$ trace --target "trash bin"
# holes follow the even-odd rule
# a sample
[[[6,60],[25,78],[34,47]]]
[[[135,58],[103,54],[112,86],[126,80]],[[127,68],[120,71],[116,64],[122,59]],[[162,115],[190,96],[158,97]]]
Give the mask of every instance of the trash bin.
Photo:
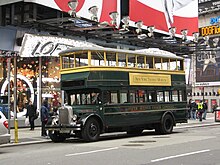
[[[214,110],[215,116],[215,122],[220,122],[220,107],[218,107]]]

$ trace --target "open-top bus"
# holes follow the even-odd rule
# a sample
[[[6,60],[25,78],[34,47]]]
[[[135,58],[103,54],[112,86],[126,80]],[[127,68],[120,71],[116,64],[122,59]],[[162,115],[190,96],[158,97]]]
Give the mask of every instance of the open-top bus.
[[[97,141],[101,133],[123,131],[135,135],[141,134],[144,129],[155,129],[156,133],[165,134],[172,133],[173,127],[178,123],[187,123],[186,88],[184,66],[184,59],[169,52],[156,49],[146,49],[138,51],[93,47],[76,47],[60,53],[60,61],[61,67],[60,71],[61,77],[61,89],[64,90],[66,104],[59,109],[59,115],[52,118],[45,128],[49,131],[49,135],[52,141],[57,142],[61,142],[73,135],[86,141]]]

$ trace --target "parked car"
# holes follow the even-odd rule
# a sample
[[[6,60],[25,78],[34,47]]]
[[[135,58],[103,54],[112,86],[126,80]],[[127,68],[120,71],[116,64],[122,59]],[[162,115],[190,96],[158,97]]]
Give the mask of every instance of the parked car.
[[[8,134],[8,122],[6,118],[2,112],[0,110],[0,144],[5,144],[10,142],[10,134]]]

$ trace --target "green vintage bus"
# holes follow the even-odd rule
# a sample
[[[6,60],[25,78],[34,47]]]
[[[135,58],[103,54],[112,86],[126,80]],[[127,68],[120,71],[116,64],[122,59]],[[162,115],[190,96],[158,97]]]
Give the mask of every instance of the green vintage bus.
[[[46,126],[46,129],[49,130],[49,135],[52,141],[57,142],[61,142],[73,135],[86,141],[97,141],[102,133],[124,131],[132,135],[136,135],[141,134],[144,129],[155,129],[156,133],[165,134],[172,133],[173,127],[178,123],[187,123],[187,115],[186,88],[184,66],[184,59],[169,52],[156,49],[147,49],[135,51],[109,48],[93,47],[76,47],[60,53],[60,60],[61,88],[65,94],[65,105],[59,108],[59,115],[53,116]]]

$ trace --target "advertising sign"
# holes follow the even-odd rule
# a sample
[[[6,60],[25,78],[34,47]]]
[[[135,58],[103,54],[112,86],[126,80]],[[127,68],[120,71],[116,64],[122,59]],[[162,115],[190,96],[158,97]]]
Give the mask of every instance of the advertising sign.
[[[89,13],[88,9],[93,6],[97,6],[98,7],[98,11],[97,15],[99,23],[100,22],[106,21],[110,22],[111,19],[109,15],[110,12],[117,11],[119,14],[120,12],[120,0],[78,0],[78,4],[76,10],[76,15],[85,18],[90,19],[91,17],[91,13]],[[71,10],[68,5],[69,0],[28,0],[23,0],[26,2],[31,2],[46,6],[59,10],[66,12],[67,12]],[[119,18],[118,22],[118,24],[120,20]]]
[[[215,82],[220,81],[220,75],[219,71],[220,65],[220,52],[218,51],[204,51],[206,50],[197,52],[196,59],[196,82]]]
[[[44,36],[29,34],[25,34],[23,39],[20,54],[21,57],[29,57],[48,56],[58,56],[59,52],[68,49],[75,47],[97,47],[97,45],[90,43],[85,41],[77,40],[66,38],[51,36]]]
[[[171,27],[176,27],[176,34],[181,34],[181,30],[186,29],[188,29],[188,35],[191,36],[193,32],[197,32],[198,30],[198,0],[169,0],[171,1],[163,0],[130,0],[129,9],[129,14],[131,21],[131,25],[135,26],[135,22],[141,20],[144,22],[145,28],[148,26],[154,25],[156,29],[155,31],[160,32],[167,34],[168,34],[170,26]]]

